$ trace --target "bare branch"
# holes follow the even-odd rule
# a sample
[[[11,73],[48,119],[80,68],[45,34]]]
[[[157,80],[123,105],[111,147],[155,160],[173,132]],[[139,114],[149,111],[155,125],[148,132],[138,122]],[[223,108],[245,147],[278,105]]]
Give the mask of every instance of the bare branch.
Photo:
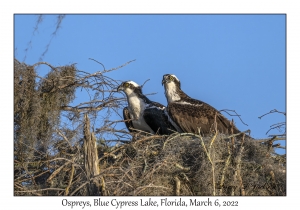
[[[248,126],[248,124],[244,123],[240,116],[242,115],[236,114],[238,113],[234,110],[224,109],[220,110],[219,111],[219,112],[223,112],[222,111],[227,113],[227,114],[231,116],[235,116],[239,117],[240,121],[245,125]],[[230,114],[229,111],[232,112],[236,113],[235,114],[235,115]]]
[[[271,128],[265,133],[268,134],[268,132],[274,129],[276,129],[280,131],[280,129],[286,125],[286,123],[284,122],[280,122],[282,123],[277,123],[270,126]]]
[[[95,107],[92,106],[88,107],[78,107],[66,106],[62,106],[61,109],[65,111],[80,112],[95,111],[99,111],[108,106],[108,105],[112,105],[112,103],[119,100],[118,98],[114,98],[112,99],[111,99]]]
[[[36,63],[32,66],[35,67],[39,65],[43,65],[42,64],[49,66],[52,70],[56,71],[56,68],[52,66],[52,65],[47,62],[40,62]]]
[[[142,89],[144,85],[149,81],[151,80],[149,79],[147,79],[141,86]]]
[[[285,115],[287,114],[284,112],[279,111],[275,109],[271,110],[271,111],[267,113],[262,115],[263,116],[257,117],[260,119],[265,116],[269,114],[275,113],[279,113]]]
[[[105,70],[105,66],[100,62],[92,58],[89,58],[89,59],[94,61],[101,65],[102,65],[104,72]]]
[[[15,193],[25,192],[28,193],[34,192],[45,191],[53,190],[54,191],[65,191],[65,189],[55,188],[47,188],[43,189],[31,190],[19,191],[15,191]]]

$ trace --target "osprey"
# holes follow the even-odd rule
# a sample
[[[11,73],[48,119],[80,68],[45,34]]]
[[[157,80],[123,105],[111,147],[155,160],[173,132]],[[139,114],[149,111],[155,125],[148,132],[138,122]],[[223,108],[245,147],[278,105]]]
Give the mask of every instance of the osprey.
[[[164,112],[165,108],[162,104],[149,100],[142,92],[141,86],[136,83],[132,81],[127,81],[120,84],[116,91],[122,91],[127,95],[128,107],[123,108],[123,116],[127,129],[131,132],[138,132],[135,130],[142,130],[142,131],[154,134],[157,133],[162,135],[166,134],[168,135],[172,133],[172,130],[175,130],[173,126],[169,123],[168,118]]]
[[[227,119],[217,110],[213,107],[206,103],[202,101],[194,99],[190,97],[181,90],[181,85],[179,79],[175,75],[169,74],[165,74],[163,77],[162,84],[165,90],[165,95],[167,99],[168,105],[166,110],[170,123],[176,128],[178,132],[182,132],[193,133],[198,134],[198,128],[200,128],[200,133],[204,135],[214,132],[216,128],[220,133],[231,134],[231,128],[235,134],[241,132]]]

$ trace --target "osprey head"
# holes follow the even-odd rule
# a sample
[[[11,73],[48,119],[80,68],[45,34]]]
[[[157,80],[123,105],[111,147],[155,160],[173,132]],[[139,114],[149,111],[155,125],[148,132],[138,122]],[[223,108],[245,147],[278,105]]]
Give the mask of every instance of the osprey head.
[[[171,102],[179,101],[181,98],[180,94],[181,90],[181,87],[179,79],[176,76],[172,74],[166,74],[163,76],[162,85],[164,85],[165,93],[165,95],[167,99],[168,103],[173,103]]]
[[[162,85],[168,86],[166,85],[169,83],[174,83],[178,88],[179,86],[179,90],[181,87],[180,80],[173,74],[166,74],[164,75],[163,76]]]
[[[127,81],[123,82],[118,86],[117,91],[122,91],[128,95],[129,95],[134,92],[138,91],[138,92],[142,93],[142,91],[141,86],[140,86],[136,83],[132,81]]]

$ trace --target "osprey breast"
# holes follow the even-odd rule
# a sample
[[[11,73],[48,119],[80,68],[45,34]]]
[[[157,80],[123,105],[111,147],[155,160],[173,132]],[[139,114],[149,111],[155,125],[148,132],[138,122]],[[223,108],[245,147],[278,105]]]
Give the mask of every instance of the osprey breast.
[[[170,103],[177,101],[181,99],[178,93],[177,94],[177,89],[175,84],[173,83],[167,83],[165,86],[165,95],[169,104]]]
[[[145,110],[147,105],[141,98],[135,97],[131,97],[128,99],[129,105],[130,113],[133,125],[135,129],[142,130],[150,133],[154,133],[153,131],[150,127],[145,121],[143,116],[144,110]]]

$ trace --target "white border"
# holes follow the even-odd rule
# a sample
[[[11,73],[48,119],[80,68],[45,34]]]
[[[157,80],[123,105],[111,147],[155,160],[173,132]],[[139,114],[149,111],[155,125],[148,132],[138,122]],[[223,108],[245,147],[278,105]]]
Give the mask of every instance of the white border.
[[[287,14],[287,125],[288,141],[287,145],[288,169],[287,178],[287,197],[209,197],[212,199],[231,200],[235,200],[239,201],[239,207],[243,208],[247,207],[251,208],[255,207],[261,209],[268,206],[268,209],[281,209],[290,206],[296,209],[298,205],[299,186],[298,175],[300,165],[297,156],[299,153],[299,140],[296,135],[297,130],[299,125],[296,121],[299,115],[299,103],[297,99],[299,98],[298,82],[300,55],[299,36],[299,8],[296,1],[280,1],[276,0],[268,1],[256,0],[246,1],[236,0],[226,1],[222,0],[198,1],[194,0],[190,1],[163,1],[159,0],[145,1],[117,1],[113,0],[107,1],[55,1],[57,0],[47,1],[18,0],[16,1],[3,1],[0,3],[1,43],[0,57],[3,64],[0,73],[1,83],[1,96],[2,100],[1,107],[1,147],[1,179],[3,188],[0,190],[1,196],[1,209],[29,208],[32,209],[67,209],[71,207],[62,207],[61,200],[67,197],[44,197],[40,198],[32,197],[13,197],[13,150],[12,146],[13,136],[13,67],[13,14],[18,13],[98,13],[149,13],[153,14],[158,13],[189,13],[202,14],[206,13],[221,14],[236,13],[234,14],[273,13]],[[96,197],[70,197],[69,200],[83,200],[92,202]],[[140,199],[139,197],[118,197],[118,199],[125,200]],[[117,209],[112,206],[104,209]],[[159,201],[161,197],[154,197],[154,199]],[[200,199],[205,199],[208,197],[197,197]],[[135,207],[127,208],[123,207],[122,209],[131,209]],[[109,202],[112,198],[106,198]],[[170,209],[175,207],[163,207]],[[184,197],[184,199],[189,199],[189,197]]]

